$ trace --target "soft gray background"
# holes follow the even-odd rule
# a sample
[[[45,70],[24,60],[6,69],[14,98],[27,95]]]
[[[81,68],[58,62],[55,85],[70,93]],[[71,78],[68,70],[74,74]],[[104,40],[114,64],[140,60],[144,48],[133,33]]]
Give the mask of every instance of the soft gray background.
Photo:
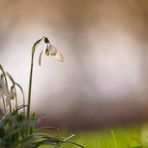
[[[53,57],[44,59],[42,67],[39,67],[37,63],[39,52],[43,47],[39,47],[36,55],[33,82],[32,106],[34,110],[38,110],[38,113],[42,115],[47,114],[46,121],[50,121],[50,123],[59,126],[73,127],[74,128],[95,127],[113,123],[122,123],[131,121],[147,119],[148,113],[148,55],[147,51],[148,31],[148,4],[147,0],[59,0],[0,0],[0,62],[14,77],[23,87],[27,98],[29,66],[30,62],[31,47],[35,41],[44,35],[49,37],[50,41],[63,53],[65,59],[65,63],[59,63],[55,61]]]

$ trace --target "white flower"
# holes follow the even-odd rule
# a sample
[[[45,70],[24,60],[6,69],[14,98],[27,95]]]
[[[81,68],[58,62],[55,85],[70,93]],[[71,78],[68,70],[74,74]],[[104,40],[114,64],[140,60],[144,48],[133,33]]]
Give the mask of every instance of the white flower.
[[[57,50],[52,44],[48,43],[45,44],[45,50],[44,48],[45,52],[45,53],[48,57],[50,55],[51,56],[55,56],[57,54]]]
[[[6,101],[6,103],[7,107],[10,103],[10,101],[15,99],[16,95],[15,91],[12,89],[11,89],[7,96]]]
[[[7,87],[5,83],[1,78],[0,80],[0,97],[3,95],[7,96],[8,94]]]
[[[45,48],[45,53],[47,56],[51,55],[49,56],[54,56],[56,60],[60,61],[61,62],[65,61],[64,60],[62,53],[56,48],[51,44],[50,43],[46,43]]]
[[[44,51],[46,56],[54,56],[55,59],[60,62],[63,62],[64,60],[63,54],[49,42],[48,42],[44,44],[46,45],[45,46],[44,50],[43,49],[39,56],[39,65],[41,65],[42,59],[43,50]]]

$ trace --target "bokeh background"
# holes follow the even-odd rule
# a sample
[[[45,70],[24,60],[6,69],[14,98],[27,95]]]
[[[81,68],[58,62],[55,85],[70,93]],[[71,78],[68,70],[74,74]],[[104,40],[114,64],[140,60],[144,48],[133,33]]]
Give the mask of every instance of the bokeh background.
[[[24,89],[27,98],[31,52],[31,47],[36,40],[43,36],[47,36],[50,40],[63,54],[65,59],[64,63],[57,63],[53,57],[44,58],[42,66],[38,66],[38,59],[39,53],[43,47],[39,45],[36,54],[33,80],[32,109],[38,112],[39,117],[45,117],[41,124],[80,129],[91,128],[116,124],[142,121],[148,119],[148,28],[148,0],[56,0],[0,0],[0,63],[10,72],[17,82],[21,84]]]

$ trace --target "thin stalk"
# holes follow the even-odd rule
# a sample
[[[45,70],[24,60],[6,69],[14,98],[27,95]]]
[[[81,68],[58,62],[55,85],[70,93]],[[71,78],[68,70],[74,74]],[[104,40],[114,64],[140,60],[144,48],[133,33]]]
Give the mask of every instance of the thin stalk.
[[[30,116],[30,110],[31,100],[31,96],[32,90],[31,92],[32,88],[32,81],[33,71],[33,67],[34,55],[34,51],[32,54],[31,65],[30,72],[29,85],[28,97],[28,101],[27,106],[28,104],[27,109],[27,120],[29,120]],[[29,128],[28,130],[27,128],[27,134],[28,132]]]
[[[22,88],[19,84],[15,82],[15,84],[20,90],[22,94],[23,106],[25,106],[25,99],[24,92]],[[25,108],[23,108],[23,111],[25,115]]]
[[[2,96],[3,105],[4,109],[4,115],[6,115],[6,106],[4,98],[4,96]]]
[[[15,107],[17,110],[18,106],[18,102],[17,91],[15,87],[15,83],[13,83],[14,88],[13,86],[13,88],[15,92]],[[18,111],[17,112],[18,114]]]
[[[37,45],[44,39],[46,38],[44,37],[42,37],[42,38],[35,42],[35,43],[32,48],[31,64],[30,70],[29,85],[28,95],[27,110],[27,121],[29,121],[30,117],[30,113],[31,99],[32,87],[32,83],[33,69],[34,56]],[[27,135],[29,131],[28,127],[27,126]]]
[[[15,89],[15,84],[13,84],[14,86],[14,90],[16,95],[15,98],[15,108],[18,108],[18,100],[16,88]]]

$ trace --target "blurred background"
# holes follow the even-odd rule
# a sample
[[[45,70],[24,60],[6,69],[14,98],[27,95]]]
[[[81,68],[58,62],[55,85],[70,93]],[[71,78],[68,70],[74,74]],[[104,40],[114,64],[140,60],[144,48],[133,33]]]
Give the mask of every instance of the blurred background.
[[[148,119],[148,54],[147,50],[148,44],[148,4],[147,0],[67,0],[0,0],[0,63],[4,66],[6,70],[10,72],[16,81],[20,83],[24,89],[26,98],[28,91],[29,73],[31,54],[31,48],[34,42],[43,36],[49,37],[51,43],[63,53],[65,61],[62,63],[57,62],[53,57],[44,57],[42,67],[38,66],[38,57],[40,52],[43,47],[39,46],[36,53],[33,80],[32,105],[32,110],[37,112],[39,117],[45,117],[41,124],[78,129],[86,129],[111,125],[112,124],[128,123],[137,121],[138,122]]]

